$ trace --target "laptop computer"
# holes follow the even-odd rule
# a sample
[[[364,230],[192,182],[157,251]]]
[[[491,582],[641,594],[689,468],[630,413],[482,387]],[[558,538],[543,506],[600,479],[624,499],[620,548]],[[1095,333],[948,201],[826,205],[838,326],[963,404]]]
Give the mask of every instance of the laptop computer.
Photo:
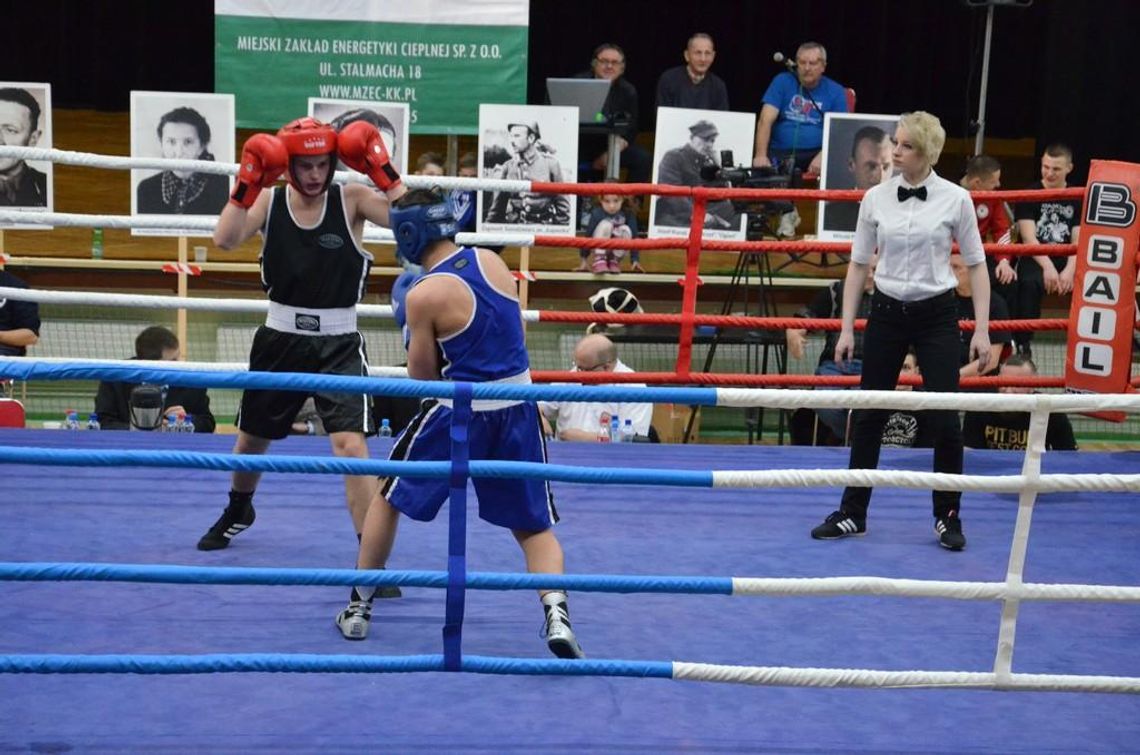
[[[558,106],[575,106],[579,108],[579,122],[583,125],[605,124],[606,118],[601,111],[610,90],[611,82],[605,79],[561,78],[546,78],[546,84],[550,104]]]

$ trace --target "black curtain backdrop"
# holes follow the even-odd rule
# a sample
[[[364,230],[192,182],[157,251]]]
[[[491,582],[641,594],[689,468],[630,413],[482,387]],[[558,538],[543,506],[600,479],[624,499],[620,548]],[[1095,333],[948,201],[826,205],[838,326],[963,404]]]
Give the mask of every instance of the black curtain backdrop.
[[[569,75],[586,68],[597,43],[615,41],[628,53],[627,77],[641,93],[642,130],[653,129],[655,79],[665,68],[682,63],[681,52],[690,33],[703,30],[715,38],[718,53],[713,70],[726,80],[733,110],[757,111],[765,87],[779,68],[770,58],[776,50],[791,56],[799,42],[810,39],[824,43],[829,53],[828,75],[857,91],[860,112],[888,114],[923,108],[940,116],[951,137],[969,136],[969,122],[976,117],[986,11],[960,0],[686,0],[530,0],[529,102],[543,101],[545,77]],[[1135,0],[1035,0],[1029,8],[997,7],[995,14],[986,129],[987,137],[1036,139],[1039,148],[1054,139],[1069,142],[1077,154],[1076,182],[1082,181],[1089,157],[1140,161],[1140,66],[1137,62],[1140,3]],[[51,82],[55,107],[127,111],[130,90],[214,91],[213,4],[212,0],[85,2],[74,0],[35,0],[4,11],[8,54],[0,79]]]

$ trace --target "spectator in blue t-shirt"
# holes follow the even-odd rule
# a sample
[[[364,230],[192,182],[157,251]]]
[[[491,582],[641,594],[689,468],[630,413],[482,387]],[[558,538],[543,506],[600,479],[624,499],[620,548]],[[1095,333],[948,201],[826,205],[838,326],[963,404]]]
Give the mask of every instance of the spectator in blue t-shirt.
[[[775,77],[764,94],[756,132],[753,167],[783,166],[791,158],[800,170],[820,173],[824,114],[828,112],[848,112],[845,88],[823,74],[827,63],[826,49],[818,42],[805,42],[797,48],[794,72],[785,70]]]

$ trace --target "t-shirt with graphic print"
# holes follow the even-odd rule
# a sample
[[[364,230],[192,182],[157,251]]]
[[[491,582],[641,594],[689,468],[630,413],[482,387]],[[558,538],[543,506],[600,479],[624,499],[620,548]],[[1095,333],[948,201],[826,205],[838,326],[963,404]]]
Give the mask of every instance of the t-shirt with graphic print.
[[[1016,221],[1031,220],[1035,223],[1036,233],[1036,242],[1042,244],[1073,244],[1073,229],[1081,224],[1081,201],[1076,199],[1063,199],[1038,202],[1019,202],[1014,205],[1014,217]],[[1051,257],[1058,272],[1065,267],[1068,258],[1064,256]],[[1040,265],[1018,264],[1019,271],[1028,270],[1032,273],[1040,271]],[[1040,190],[1046,187],[1039,181],[1026,188],[1030,190]],[[1030,259],[1021,256],[1018,261]],[[1029,243],[1029,239],[1022,239],[1023,243]]]

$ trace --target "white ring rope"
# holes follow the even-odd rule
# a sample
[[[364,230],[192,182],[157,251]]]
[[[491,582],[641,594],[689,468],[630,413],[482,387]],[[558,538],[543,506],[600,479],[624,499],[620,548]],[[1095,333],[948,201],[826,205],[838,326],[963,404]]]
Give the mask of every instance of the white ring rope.
[[[74,213],[49,212],[25,209],[19,210],[0,210],[0,228],[7,225],[30,225],[127,229],[160,229],[166,231],[202,232],[188,235],[212,235],[217,223],[215,218],[189,216],[121,215],[102,215]],[[521,246],[535,246],[535,234],[505,233],[478,233],[464,232],[456,235],[456,242],[461,245]],[[368,223],[365,227],[362,238],[364,242],[394,244],[394,235],[390,229]]]
[[[1012,411],[1050,413],[1079,413],[1099,411],[1120,411],[1140,414],[1140,394],[1103,394],[1071,393],[1046,394],[954,393],[930,393],[923,391],[873,391],[869,390],[831,391],[731,388],[717,388],[717,406],[746,407],[763,406],[767,408],[792,409],[807,405],[826,408],[864,409],[869,408],[923,410]],[[802,399],[814,393],[819,395],[819,401],[805,404]]]
[[[770,667],[749,667],[683,662],[673,662],[673,678],[681,680],[772,686],[821,687],[899,688],[940,687],[1047,691],[1140,693],[1140,678],[1123,677],[1038,674],[1012,674],[1004,678],[995,673],[971,672],[907,671]]]
[[[181,309],[195,311],[266,314],[270,303],[265,299],[226,299],[203,297],[184,297],[160,295],[126,294],[112,294],[97,292],[80,292],[0,287],[0,299],[9,298],[16,300],[52,304],[85,305],[100,307],[112,307],[174,310]],[[393,315],[391,305],[378,305],[358,304],[356,310],[359,317],[392,319]]]
[[[1104,474],[1051,474],[1036,478],[1022,475],[973,475],[893,470],[861,469],[801,470],[716,470],[712,471],[714,488],[869,487],[892,487],[927,490],[1009,493],[1019,493],[1030,490],[1042,493],[1083,492],[1140,492],[1140,475]]]
[[[212,362],[168,361],[133,359],[128,360],[84,358],[48,357],[37,357],[36,361],[51,364],[65,364],[143,368],[151,367],[156,369],[192,372],[249,372],[248,362]],[[392,366],[369,366],[368,371],[369,377],[408,378],[407,368]]]
[[[30,147],[0,146],[0,157],[49,162],[87,167],[124,170],[129,169],[144,169],[173,170],[228,175],[237,175],[240,164],[211,161],[99,155],[101,154]],[[447,189],[481,190],[515,192],[526,192],[531,190],[531,182],[527,180],[506,180],[464,177],[406,175],[401,178],[409,188],[430,188],[436,186]],[[334,180],[341,183],[360,183],[372,185],[368,178],[354,171],[336,171]]]
[[[102,215],[35,211],[31,210],[0,210],[0,227],[7,225],[36,225],[66,227],[83,227],[125,229],[159,229],[167,231],[199,232],[184,235],[212,235],[218,220],[212,217],[145,215],[138,216],[122,215]],[[367,242],[384,243],[394,243],[394,237],[390,229],[368,224],[365,228],[362,239]]]
[[[1135,603],[1140,602],[1140,587],[1135,586],[1031,583],[1011,587],[1007,582],[960,582],[859,576],[817,578],[754,578],[736,577],[732,579],[733,595],[774,597],[867,595],[871,596],[935,598],[975,601],[1003,601],[1007,600]]]
[[[227,312],[240,313],[267,313],[269,304],[266,299],[224,299],[204,297],[183,297],[163,295],[128,294],[111,294],[99,292],[62,291],[0,287],[0,300],[7,298],[19,301],[33,301],[39,303],[114,307]],[[356,309],[358,317],[391,319],[393,315],[391,305],[357,304]],[[539,310],[523,310],[523,319],[528,322],[539,322]]]

